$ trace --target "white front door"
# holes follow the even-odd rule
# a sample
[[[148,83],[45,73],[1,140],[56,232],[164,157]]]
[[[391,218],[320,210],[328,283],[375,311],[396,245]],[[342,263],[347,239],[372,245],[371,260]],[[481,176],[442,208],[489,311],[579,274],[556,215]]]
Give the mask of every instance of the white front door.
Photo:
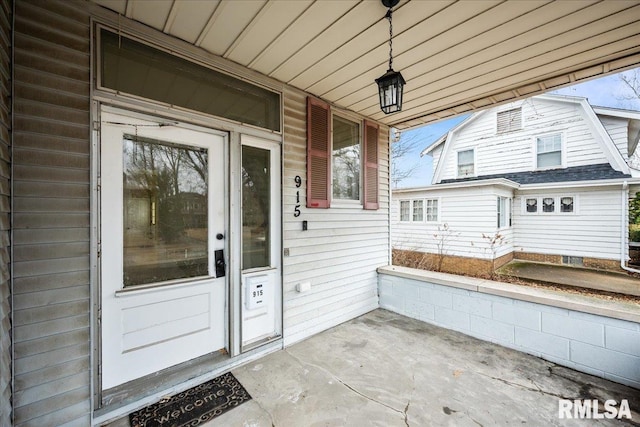
[[[101,113],[100,182],[101,223],[99,256],[101,283],[102,389],[107,389],[209,353],[225,349],[227,345],[227,281],[225,273],[227,196],[228,192],[225,176],[228,137],[224,133],[182,124],[169,120],[145,116],[103,106]]]

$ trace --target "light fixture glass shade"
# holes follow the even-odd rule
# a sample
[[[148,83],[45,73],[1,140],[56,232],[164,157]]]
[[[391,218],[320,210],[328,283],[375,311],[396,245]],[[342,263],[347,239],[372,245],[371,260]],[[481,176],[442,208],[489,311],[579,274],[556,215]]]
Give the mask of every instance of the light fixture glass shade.
[[[406,83],[400,72],[397,72],[390,68],[383,76],[375,80],[378,86],[379,90],[380,108],[386,115],[394,112],[401,111],[403,94],[403,87]]]

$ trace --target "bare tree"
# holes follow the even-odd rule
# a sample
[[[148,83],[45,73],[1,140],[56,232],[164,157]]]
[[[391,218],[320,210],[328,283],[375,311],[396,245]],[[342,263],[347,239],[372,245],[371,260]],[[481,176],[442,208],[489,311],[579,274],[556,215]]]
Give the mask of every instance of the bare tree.
[[[631,92],[626,94],[621,95],[620,99],[634,101],[640,100],[640,68],[638,68],[629,73],[624,73],[619,75],[620,79],[628,90]]]
[[[408,166],[400,165],[400,161],[407,156],[413,156],[418,157],[416,151],[422,143],[424,138],[420,137],[415,133],[401,133],[397,130],[393,130],[394,136],[391,143],[391,162],[392,164],[391,179],[394,188],[397,188],[400,182],[412,176],[417,170],[419,166],[418,160]]]

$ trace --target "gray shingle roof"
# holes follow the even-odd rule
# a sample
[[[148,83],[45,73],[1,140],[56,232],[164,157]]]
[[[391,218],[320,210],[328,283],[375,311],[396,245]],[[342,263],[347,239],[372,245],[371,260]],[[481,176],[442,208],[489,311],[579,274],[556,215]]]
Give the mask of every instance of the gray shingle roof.
[[[592,165],[571,167],[567,168],[525,172],[486,175],[475,177],[442,180],[441,183],[449,183],[473,181],[500,178],[505,178],[520,184],[532,184],[579,181],[604,180],[611,179],[629,178],[632,176],[613,169],[609,163]]]

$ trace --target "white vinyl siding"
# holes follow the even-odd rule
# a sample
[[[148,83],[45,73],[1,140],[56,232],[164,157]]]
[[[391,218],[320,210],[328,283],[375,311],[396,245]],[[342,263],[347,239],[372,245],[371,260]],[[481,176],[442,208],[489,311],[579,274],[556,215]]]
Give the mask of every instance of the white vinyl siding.
[[[425,199],[427,208],[427,222],[399,222],[400,203],[394,203],[391,214],[392,228],[392,248],[438,254],[438,242],[443,242],[442,250],[450,255],[491,259],[492,255],[488,238],[483,236],[493,237],[498,231],[496,224],[496,198],[500,196],[508,200],[511,196],[511,191],[491,186],[453,189],[442,189],[432,188],[428,190],[403,191],[394,194],[394,198],[404,200]],[[500,230],[500,234],[504,237],[504,242],[495,253],[499,257],[512,251],[513,229],[508,227]],[[437,222],[428,221],[429,211],[429,201],[432,201],[432,214],[437,216]]]
[[[609,162],[599,142],[599,136],[595,134],[581,106],[575,104],[538,98],[532,98],[524,103],[514,103],[522,106],[523,126],[520,130],[500,134],[496,134],[496,115],[489,111],[482,113],[453,132],[452,139],[445,150],[438,158],[439,175],[434,177],[434,184],[444,179],[455,179],[459,177],[457,152],[475,148],[475,176],[532,171],[536,169],[536,150],[535,137],[560,133],[563,137],[563,166],[568,167],[607,163]]]
[[[388,264],[389,258],[388,242],[389,176],[388,129],[381,126],[379,134],[379,190],[380,208],[376,210],[363,210],[362,205],[344,206],[337,209],[308,209],[304,199],[306,180],[303,179],[302,192],[295,184],[295,176],[306,177],[306,93],[287,87],[284,92],[284,114],[283,239],[283,247],[290,255],[283,257],[284,340],[287,345],[356,317],[377,307],[377,267]],[[301,293],[296,291],[296,285],[304,282],[311,282],[311,290]],[[293,216],[298,190],[301,198],[300,217]],[[301,220],[308,221],[308,230],[302,231]]]
[[[612,259],[619,259],[621,246],[620,235],[621,205],[622,192],[619,188],[605,190],[593,189],[585,190],[565,189],[532,194],[523,193],[514,200],[517,207],[521,202],[523,206],[526,199],[537,198],[539,205],[539,214],[528,213],[525,209],[514,209],[515,250],[533,253]],[[540,205],[542,198],[552,198],[557,205],[554,213],[542,213]],[[573,212],[561,212],[559,205],[564,197],[573,197]]]
[[[598,117],[602,123],[610,137],[611,137],[617,148],[626,160],[630,154],[634,154],[628,152],[628,142],[629,138],[628,129],[628,119],[623,118],[598,115]]]

